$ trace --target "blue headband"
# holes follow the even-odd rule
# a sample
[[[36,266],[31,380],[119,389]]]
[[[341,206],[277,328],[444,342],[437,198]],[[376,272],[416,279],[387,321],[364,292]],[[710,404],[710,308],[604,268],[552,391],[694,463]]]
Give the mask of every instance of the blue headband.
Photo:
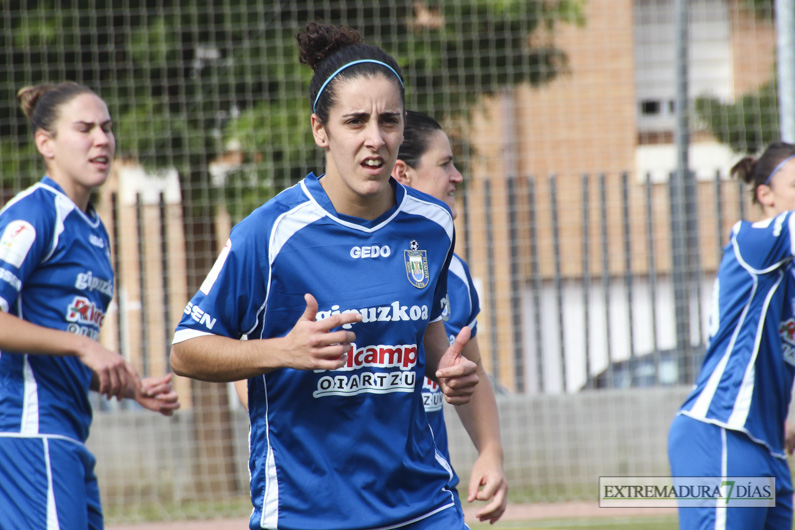
[[[320,88],[312,106],[313,114],[316,110],[317,103],[325,88],[334,78],[338,74],[345,69],[354,65],[364,63],[371,63],[381,65],[385,67],[394,73],[403,88],[405,89],[403,82],[399,75],[392,67],[385,63],[377,60],[367,59],[353,61],[344,65],[339,68],[332,74],[327,79]]]
[[[786,158],[775,167],[775,168],[767,178],[763,184],[768,185],[773,176],[790,160],[794,158],[795,158],[795,154],[793,154]]]

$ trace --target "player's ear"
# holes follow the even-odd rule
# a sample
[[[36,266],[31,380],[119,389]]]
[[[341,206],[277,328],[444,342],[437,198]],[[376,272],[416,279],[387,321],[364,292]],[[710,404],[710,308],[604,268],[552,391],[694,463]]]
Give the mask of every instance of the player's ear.
[[[399,182],[404,185],[411,186],[411,168],[402,160],[398,159],[395,164],[393,171],[393,177]]]
[[[325,126],[321,121],[317,114],[313,113],[311,117],[311,125],[314,139],[317,146],[323,148],[328,148],[328,137]]]
[[[54,151],[52,143],[53,139],[49,132],[48,132],[43,129],[38,129],[33,137],[38,150],[43,157],[48,160],[52,159],[54,156]]]
[[[762,184],[757,187],[755,191],[757,200],[762,207],[773,207],[775,204],[775,197],[770,185]]]

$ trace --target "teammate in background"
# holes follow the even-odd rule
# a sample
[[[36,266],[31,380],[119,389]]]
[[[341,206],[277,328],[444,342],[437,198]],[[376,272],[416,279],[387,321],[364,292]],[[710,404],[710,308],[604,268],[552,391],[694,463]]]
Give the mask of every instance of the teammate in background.
[[[176,329],[171,365],[178,374],[218,382],[247,379],[250,424],[251,528],[351,529],[355,528],[460,529],[467,528],[448,486],[453,474],[448,462],[438,453],[422,407],[420,378],[427,373],[438,379],[449,402],[466,404],[477,385],[477,364],[460,355],[470,335],[466,327],[450,347],[441,317],[446,290],[446,273],[454,245],[453,218],[446,204],[400,185],[391,177],[404,129],[404,87],[397,62],[380,48],[363,43],[358,32],[349,28],[310,23],[298,36],[299,60],[315,70],[310,86],[311,125],[315,143],[326,152],[326,172],[318,177],[311,172],[301,182],[277,195],[233,228],[227,244]]]
[[[732,168],[731,173],[752,186],[753,201],[762,208],[763,220],[757,222],[739,221],[734,226],[715,280],[708,349],[696,385],[673,421],[669,434],[669,459],[673,477],[775,477],[775,507],[726,507],[725,500],[710,507],[679,509],[680,528],[685,529],[719,528],[751,530],[758,529],[791,529],[793,516],[793,488],[785,451],[793,448],[792,434],[785,428],[795,370],[795,282],[791,263],[795,250],[795,161],[795,145],[778,142],[770,145],[758,159],[745,157]]]
[[[14,528],[100,529],[104,525],[93,456],[84,445],[93,415],[87,391],[96,390],[109,398],[132,398],[148,409],[170,416],[180,406],[169,376],[141,380],[125,358],[103,347],[96,339],[113,293],[114,280],[107,233],[89,200],[92,190],[106,181],[115,149],[110,116],[104,101],[84,85],[68,82],[55,85],[41,85],[20,89],[17,100],[30,120],[37,148],[44,160],[48,176],[15,197],[0,212],[0,436],[0,527]]]
[[[492,387],[483,366],[478,364],[479,383],[469,404],[457,407],[456,410],[478,451],[479,455],[472,469],[467,497],[468,502],[491,500],[489,504],[477,512],[478,520],[495,523],[506,509],[508,488],[503,469],[503,451],[500,437],[498,412]],[[400,147],[393,175],[400,183],[426,193],[446,203],[450,207],[454,220],[457,216],[455,196],[456,185],[464,180],[453,162],[453,155],[449,139],[438,122],[425,114],[409,110],[406,115],[404,140]],[[471,329],[471,337],[462,354],[471,359],[481,359],[477,338],[477,316],[480,310],[478,296],[467,265],[459,256],[454,254],[447,278],[448,296],[442,318],[451,344],[464,325]],[[428,419],[434,433],[438,449],[449,462],[448,441],[442,406],[442,394],[435,382],[425,377],[423,388],[423,399]],[[451,486],[455,489],[460,479],[455,475]]]

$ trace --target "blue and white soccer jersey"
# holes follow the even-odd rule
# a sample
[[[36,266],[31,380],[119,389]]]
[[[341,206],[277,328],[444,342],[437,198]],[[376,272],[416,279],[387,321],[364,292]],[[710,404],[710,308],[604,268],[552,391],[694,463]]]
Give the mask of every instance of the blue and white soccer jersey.
[[[372,222],[337,214],[316,176],[311,174],[252,213],[232,230],[228,243],[197,294],[188,305],[174,337],[174,343],[209,334],[252,339],[285,336],[305,311],[304,293],[311,293],[319,303],[318,320],[342,312],[360,312],[363,322],[345,326],[357,334],[344,366],[334,371],[305,371],[283,368],[249,380],[251,496],[254,507],[250,528],[307,529],[349,529],[391,527],[418,521],[455,507],[448,485],[452,474],[449,464],[436,450],[420,396],[425,367],[423,336],[429,322],[441,319],[442,301],[447,290],[445,273],[453,252],[453,224],[449,209],[437,200],[392,182],[398,205]]]
[[[30,516],[27,527],[48,528],[57,508],[60,528],[86,527],[83,521],[101,519],[92,457],[83,444],[88,436],[92,415],[88,394],[92,373],[77,357],[39,355],[2,351],[0,355],[0,443],[3,456],[0,460],[0,513],[5,515],[13,512],[22,517]],[[53,180],[45,178],[13,198],[0,213],[0,309],[38,325],[97,338],[113,292],[114,277],[110,259],[108,235],[93,209],[87,215],[73,203]],[[53,454],[72,453],[82,472],[63,473],[53,465]],[[24,466],[47,478],[43,483],[34,481],[35,473],[22,475],[14,472],[15,466]],[[74,505],[95,506],[92,513],[74,514]],[[60,510],[58,492],[69,497],[63,499],[64,510]],[[20,491],[31,492],[25,499],[13,494]],[[92,497],[80,499],[78,493],[83,491]],[[42,498],[49,504],[39,505]]]
[[[467,264],[458,255],[454,255],[451,261],[447,278],[448,295],[446,299],[442,319],[451,345],[460,331],[465,326],[469,326],[471,330],[471,337],[475,337],[477,333],[477,316],[480,311],[479,298]],[[423,384],[423,401],[428,420],[434,434],[438,451],[450,462],[447,434],[443,410],[443,394],[438,384],[426,377]],[[450,487],[457,486],[459,479],[455,473]]]
[[[747,450],[751,452],[766,451],[776,458],[784,459],[784,433],[795,372],[795,282],[792,275],[791,261],[795,250],[795,217],[791,211],[771,219],[755,223],[741,221],[734,225],[714,286],[710,325],[710,338],[702,368],[694,388],[679,411],[681,415],[725,429],[742,433],[747,439]],[[697,437],[680,436],[675,432],[687,423],[675,420],[670,437],[677,447],[669,449],[672,471],[699,476],[698,471],[681,463],[688,459],[688,454],[699,450]],[[789,491],[780,493],[791,495],[791,482],[787,465],[779,468],[759,469],[757,475],[775,476],[783,470],[787,473],[776,482],[789,485]],[[743,459],[743,455],[735,450],[728,459]]]

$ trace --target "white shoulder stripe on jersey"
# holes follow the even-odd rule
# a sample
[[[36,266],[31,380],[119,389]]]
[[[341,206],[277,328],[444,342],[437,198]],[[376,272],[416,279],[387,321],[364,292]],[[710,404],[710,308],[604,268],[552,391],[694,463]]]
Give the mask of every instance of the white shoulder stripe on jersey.
[[[732,237],[732,247],[739,264],[750,273],[754,275],[762,275],[771,272],[780,267],[786,262],[790,261],[791,257],[788,257],[780,260],[763,269],[757,269],[749,265],[743,258],[736,237]]]
[[[454,227],[452,216],[448,210],[440,205],[423,200],[406,193],[400,207],[404,212],[417,215],[422,216],[434,222],[440,226],[446,231],[448,237],[452,242]]]
[[[43,186],[39,183],[38,183],[22,191],[6,203],[4,207],[0,210],[0,214],[18,202],[35,192],[39,188]]]
[[[62,234],[65,229],[65,219],[72,211],[76,209],[74,203],[63,195],[58,193],[57,190],[51,190],[56,193],[54,203],[56,214],[56,218],[53,236],[50,249],[43,259],[42,261],[45,262],[51,258],[57,247],[60,235]],[[52,189],[44,185],[43,184],[43,188]]]
[[[269,239],[269,265],[272,265],[282,248],[292,236],[310,224],[315,222],[325,216],[328,213],[316,202],[312,200],[300,204],[288,211],[278,216],[274,222]]]
[[[277,217],[271,229],[268,246],[268,276],[265,282],[270,283],[273,264],[280,251],[290,238],[303,228],[325,216],[327,212],[316,202],[311,199],[302,203]],[[252,334],[259,324],[263,312],[267,306],[272,290],[268,288],[263,302],[257,311],[255,321],[251,328],[245,331],[246,336]],[[302,180],[301,185],[305,193],[308,193]]]
[[[56,195],[56,201],[60,200],[63,204],[57,205],[67,214],[73,211],[77,212],[82,219],[93,228],[97,228],[100,224],[100,220],[98,216],[91,218],[84,212],[66,195],[55,188],[52,187],[45,184],[39,183],[38,186],[51,192]]]

